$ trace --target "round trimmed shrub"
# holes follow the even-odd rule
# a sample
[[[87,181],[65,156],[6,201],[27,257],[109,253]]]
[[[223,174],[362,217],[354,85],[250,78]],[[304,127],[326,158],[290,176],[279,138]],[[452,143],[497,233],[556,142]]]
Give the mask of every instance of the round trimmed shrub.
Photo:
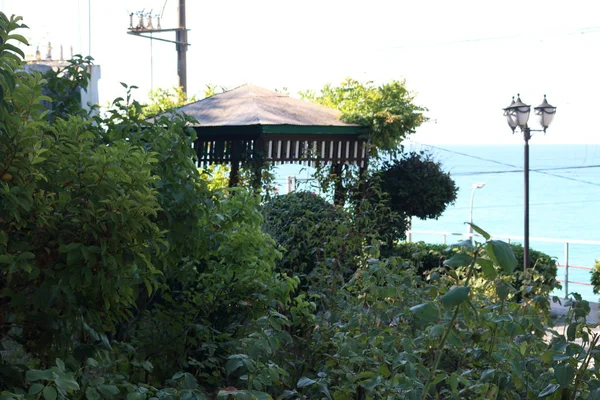
[[[263,205],[263,230],[274,238],[277,243],[284,248],[283,256],[278,264],[280,271],[295,275],[304,276],[310,274],[317,264],[331,258],[337,261],[337,265],[344,262],[348,248],[344,242],[347,235],[350,218],[344,210],[335,206],[319,196],[310,192],[297,191],[274,197]]]

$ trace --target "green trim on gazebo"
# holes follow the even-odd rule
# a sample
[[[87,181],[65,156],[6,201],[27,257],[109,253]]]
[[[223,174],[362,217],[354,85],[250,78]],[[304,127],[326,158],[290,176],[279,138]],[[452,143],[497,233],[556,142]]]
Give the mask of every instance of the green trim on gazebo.
[[[208,137],[212,139],[218,139],[224,136],[233,136],[241,138],[245,137],[258,136],[262,134],[271,135],[343,135],[366,135],[367,132],[365,128],[358,126],[304,126],[282,125],[260,125],[233,126],[194,126],[198,136],[203,138]]]
[[[314,166],[328,164],[339,167],[343,164],[356,164],[364,171],[368,162],[368,131],[362,126],[341,121],[339,111],[303,100],[291,98],[287,95],[250,85],[246,85],[178,108],[174,112],[183,113],[197,120],[196,124],[191,125],[197,133],[195,146],[200,166],[212,163],[226,163],[231,165],[230,183],[235,184],[239,167],[244,164],[258,168],[266,162],[275,164],[288,163],[295,163]],[[260,170],[255,170],[255,176],[260,177]]]

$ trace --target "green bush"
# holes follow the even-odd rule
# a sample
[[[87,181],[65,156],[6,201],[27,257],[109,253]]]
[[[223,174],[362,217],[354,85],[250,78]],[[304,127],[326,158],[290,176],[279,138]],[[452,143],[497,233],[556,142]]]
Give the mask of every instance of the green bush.
[[[265,203],[262,210],[264,218],[263,228],[265,232],[271,235],[284,250],[282,259],[278,263],[279,270],[293,275],[304,276],[310,274],[317,265],[329,259],[334,259],[335,266],[341,265],[349,259],[353,247],[347,242],[350,219],[344,210],[329,203],[314,193],[299,191],[277,196]]]
[[[533,286],[541,289],[543,293],[549,294],[555,289],[560,289],[562,285],[556,280],[557,274],[557,269],[556,258],[535,249],[529,249],[529,260],[530,270],[527,274],[523,272],[523,246],[519,244],[511,244],[511,246],[516,258],[519,262],[518,266],[515,271],[515,281],[518,289],[522,285],[526,287]]]
[[[445,259],[447,259],[449,252],[448,246],[443,244],[433,244],[421,242],[403,242],[395,245],[392,249],[386,250],[385,255],[399,257],[405,260],[409,260],[416,268],[417,275],[422,276],[427,272],[442,266]]]
[[[555,263],[550,257],[532,250],[532,268],[525,274],[520,274],[520,248],[492,239],[478,228],[485,241],[446,248],[439,245],[409,244],[394,247],[395,254],[380,257],[371,214],[356,212],[351,216],[310,193],[291,194],[258,207],[259,199],[244,188],[209,190],[193,161],[193,133],[184,129],[187,121],[177,118],[146,122],[136,102],[118,100],[107,115],[93,119],[79,113],[48,119],[41,103],[41,75],[20,73],[19,49],[6,42],[25,38],[8,33],[20,23],[0,12],[0,301],[0,399],[266,399],[522,399],[545,398],[593,399],[600,397],[599,338],[585,319],[591,307],[576,294],[562,304],[569,308],[564,329],[553,329],[547,313],[549,288],[554,286]],[[298,291],[299,278],[282,276],[275,268],[279,254],[272,238],[261,229],[273,228],[271,234],[297,253],[287,252],[288,272],[313,273]],[[424,285],[422,272],[438,268],[446,274],[429,274]],[[273,207],[264,224],[261,213]]]
[[[524,276],[522,267],[523,251],[523,247],[518,244],[509,244],[519,263],[519,267],[515,269],[513,285],[517,288],[524,286],[534,286],[544,293],[549,294],[556,288],[560,288],[560,284],[556,280],[557,269],[556,260],[552,257],[542,252],[530,248],[530,262],[531,270]],[[400,243],[396,245],[386,254],[400,257],[412,261],[417,269],[417,274],[422,276],[428,272],[442,266],[445,260],[452,256],[454,252],[450,246],[441,244],[433,244],[421,242],[416,243],[412,242],[410,243]]]
[[[600,260],[596,260],[594,268],[591,272],[591,283],[593,286],[593,290],[594,294],[596,294],[600,293]]]

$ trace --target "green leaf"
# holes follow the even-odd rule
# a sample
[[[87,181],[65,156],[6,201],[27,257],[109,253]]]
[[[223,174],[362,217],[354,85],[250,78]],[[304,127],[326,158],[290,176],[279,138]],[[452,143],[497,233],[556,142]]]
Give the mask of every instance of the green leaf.
[[[590,392],[586,400],[600,400],[600,388],[597,388],[591,391]]]
[[[57,390],[52,386],[46,386],[43,390],[43,395],[45,400],[56,400],[57,396]]]
[[[28,44],[28,43],[27,39],[23,36],[19,34],[17,34],[11,33],[11,34],[7,36],[6,41],[11,40],[16,40],[26,45]]]
[[[92,358],[88,358],[86,361],[87,365],[91,367],[98,367],[99,364],[98,361]]]
[[[30,395],[36,395],[42,391],[46,385],[38,383],[35,383],[29,388],[28,393]]]
[[[105,397],[110,398],[119,394],[120,393],[119,388],[114,385],[98,385],[97,390]]]
[[[251,399],[262,400],[272,400],[272,397],[268,394],[267,393],[253,390],[247,390],[249,391],[244,391],[251,396]]]
[[[65,372],[65,365],[63,361],[59,358],[56,358],[55,362],[57,366],[61,372]]]
[[[86,390],[86,399],[89,400],[98,400],[101,398],[100,394],[95,387],[88,387]]]
[[[364,387],[367,391],[371,391],[381,384],[382,380],[382,377],[379,375],[377,375],[364,385]]]
[[[175,373],[171,379],[174,380],[180,379],[180,378],[184,376],[184,372],[180,372],[182,371]]]
[[[16,257],[16,260],[27,260],[34,259],[35,257],[35,255],[33,253],[29,252],[23,252]]]
[[[566,333],[567,335],[567,340],[572,341],[574,341],[575,340],[577,331],[578,323],[572,323],[568,325]]]
[[[437,307],[431,302],[427,302],[414,306],[410,308],[410,312],[414,314],[416,318],[417,318],[426,322],[431,322],[435,321],[439,319],[439,315]]]
[[[502,281],[496,285],[496,295],[497,293],[499,299],[502,301],[506,300],[510,291],[510,287],[507,283]]]
[[[506,243],[502,241],[496,240],[491,240],[486,243],[486,249],[490,258],[498,265],[501,267],[506,274],[511,274],[514,270],[517,264],[517,261],[511,247]]]
[[[491,238],[490,234],[485,231],[478,226],[472,223],[467,223],[470,224],[473,230],[485,238],[486,241],[490,239]]]
[[[72,376],[71,374],[62,374],[55,378],[55,382],[57,387],[61,389],[66,391],[70,391],[79,390],[79,385]]]
[[[91,379],[89,382],[90,385],[95,386],[101,385],[105,383],[105,381],[104,377],[99,376]]]
[[[552,361],[552,357],[555,352],[554,350],[548,350],[544,352],[540,358],[541,360],[544,364],[548,364]]]
[[[317,383],[317,381],[309,378],[307,377],[302,377],[298,380],[297,385],[298,388],[302,388]]]
[[[126,399],[129,400],[145,400],[146,398],[147,397],[143,394],[138,392],[129,392],[127,395]]]
[[[445,373],[441,373],[437,375],[436,375],[432,382],[433,385],[437,385],[439,383],[443,381],[447,378],[447,374]]]
[[[21,56],[21,58],[25,58],[24,52],[19,48],[8,43],[4,43],[2,46],[2,50],[9,50]]]
[[[196,389],[197,385],[197,383],[196,379],[193,375],[189,373],[185,373],[183,382],[181,386],[183,389],[192,390]]]
[[[447,293],[440,297],[440,301],[444,306],[449,307],[454,307],[459,305],[468,299],[470,287],[464,286],[453,286]]]
[[[465,254],[459,253],[455,253],[453,256],[448,259],[444,261],[444,265],[452,267],[456,267],[467,266],[472,262],[472,257],[469,256]]]
[[[550,383],[552,384],[548,384],[548,386],[539,393],[538,397],[542,397],[541,398],[550,396],[560,388],[560,385],[558,384],[554,384]]]
[[[229,359],[226,363],[225,367],[227,375],[230,375],[236,370],[244,365],[244,363],[242,359]],[[178,378],[174,378],[172,379],[176,379]]]
[[[52,372],[48,370],[41,370],[31,369],[26,371],[26,379],[29,381],[34,382],[40,380],[51,380],[52,378]]]
[[[559,385],[563,387],[568,387],[574,379],[575,375],[575,370],[571,364],[565,363],[555,365],[554,370],[554,375]]]
[[[452,392],[456,394],[458,393],[458,377],[456,373],[453,373],[450,377],[449,381],[451,388]]]
[[[492,261],[487,259],[478,258],[477,260],[477,264],[481,266],[484,277],[489,280],[494,280],[497,276],[498,274],[495,267],[494,266]]]

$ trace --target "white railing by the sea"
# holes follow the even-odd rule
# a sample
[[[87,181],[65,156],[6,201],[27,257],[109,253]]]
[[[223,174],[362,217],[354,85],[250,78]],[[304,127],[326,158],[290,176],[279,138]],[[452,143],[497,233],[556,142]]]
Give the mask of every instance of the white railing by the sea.
[[[600,246],[600,241],[569,239],[546,238],[536,237],[530,237],[530,242],[542,242],[563,243],[563,264],[557,259],[557,267],[564,270],[564,279],[559,279],[557,275],[557,281],[563,285],[565,297],[569,295],[569,285],[593,286],[590,282],[573,281],[569,279],[569,270],[574,269],[586,270],[590,271],[594,269],[592,266],[580,266],[570,265],[569,248],[571,244]],[[406,233],[406,242],[412,242],[413,234],[424,235],[441,236],[443,245],[447,243],[448,238],[456,238],[460,237],[464,240],[468,240],[472,238],[482,238],[478,234],[437,231],[409,230]],[[512,241],[523,241],[523,236],[503,235],[491,235],[492,239],[504,240],[509,243]],[[559,277],[562,274],[558,273]]]

